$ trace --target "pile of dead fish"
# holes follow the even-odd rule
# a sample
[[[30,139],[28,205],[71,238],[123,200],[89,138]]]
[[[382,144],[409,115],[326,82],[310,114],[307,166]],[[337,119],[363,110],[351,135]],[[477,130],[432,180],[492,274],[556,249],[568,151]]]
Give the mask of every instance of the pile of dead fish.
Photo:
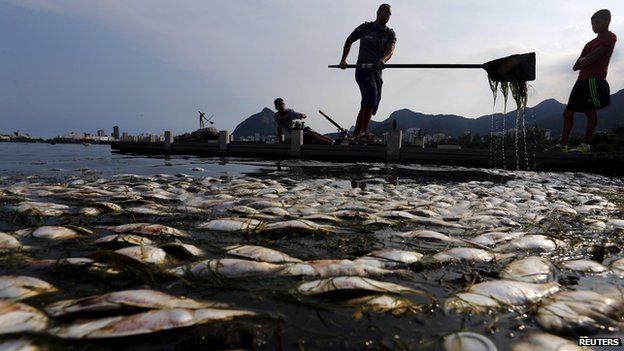
[[[420,184],[408,179],[393,184],[381,179],[369,179],[366,190],[347,187],[340,179],[198,178],[182,174],[147,177],[128,174],[105,179],[76,179],[62,184],[31,179],[9,182],[7,178],[0,188],[0,215],[6,232],[0,232],[0,254],[12,256],[0,279],[0,334],[20,335],[40,333],[63,339],[96,339],[139,335],[215,322],[226,323],[245,318],[262,318],[272,309],[250,309],[221,302],[174,295],[146,288],[102,292],[96,295],[57,299],[53,296],[71,297],[72,292],[44,280],[50,268],[75,267],[113,280],[124,274],[124,264],[145,267],[190,284],[203,281],[281,278],[289,283],[284,292],[299,302],[312,298],[323,300],[334,293],[354,292],[331,303],[369,313],[391,313],[397,317],[440,310],[449,315],[514,313],[539,330],[514,340],[514,350],[557,350],[564,346],[574,350],[574,342],[552,334],[620,333],[624,303],[624,259],[617,247],[624,231],[621,209],[612,201],[623,193],[621,181],[595,175],[516,173],[516,179],[501,183],[471,181],[451,184]],[[307,247],[289,248],[289,254],[268,246],[296,237],[305,237],[322,243],[340,238],[347,240],[366,235],[382,246],[356,255],[326,249],[322,256],[311,256]],[[443,296],[415,277],[438,272],[446,266],[472,274],[476,279]],[[497,349],[488,337],[468,330],[448,333],[441,342],[447,350]],[[29,342],[24,339],[11,339],[0,346],[8,350]],[[474,276],[485,265],[496,272],[493,276]],[[591,279],[593,286],[575,286],[570,279]],[[62,256],[49,248],[65,248]],[[24,267],[35,276],[19,274]]]

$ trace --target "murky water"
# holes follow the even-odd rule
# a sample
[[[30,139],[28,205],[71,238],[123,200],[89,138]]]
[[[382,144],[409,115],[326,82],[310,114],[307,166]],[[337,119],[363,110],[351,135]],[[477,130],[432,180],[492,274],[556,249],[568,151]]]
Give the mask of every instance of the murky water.
[[[490,306],[484,314],[449,309],[446,302],[478,283],[501,281],[503,268],[513,261],[535,255],[551,261],[555,270],[550,280],[562,291],[624,289],[623,273],[610,264],[623,256],[622,195],[624,191],[622,179],[587,174],[518,172],[410,165],[327,163],[304,161],[253,161],[210,158],[148,158],[109,154],[108,150],[74,145],[60,147],[47,158],[26,152],[3,158],[0,188],[0,230],[18,239],[23,248],[0,251],[0,275],[21,275],[39,278],[55,286],[59,291],[30,297],[20,301],[41,311],[56,301],[131,289],[152,289],[179,296],[228,304],[231,308],[253,311],[256,315],[133,336],[113,338],[67,338],[57,331],[82,321],[138,313],[141,309],[78,314],[49,319],[49,326],[38,332],[0,335],[0,342],[20,338],[55,349],[199,349],[323,350],[332,349],[444,350],[444,338],[458,332],[471,331],[489,338],[501,350],[506,350],[534,332],[547,332],[573,341],[581,335],[621,336],[622,314],[599,321],[606,329],[590,325],[588,330],[560,332],[537,322],[537,313],[546,296],[522,305]],[[377,281],[397,284],[421,293],[383,293],[360,289],[306,296],[296,289],[305,282],[357,274],[336,266],[324,273],[285,275],[289,263],[267,273],[234,277],[225,272],[203,276],[171,273],[173,268],[190,267],[199,261],[238,258],[225,252],[230,245],[254,245],[274,249],[304,261],[338,259],[387,265],[383,272],[364,274]],[[95,241],[115,232],[115,226],[130,223],[157,223],[185,231],[189,236],[138,233],[157,247],[176,242],[194,245],[203,251],[197,258],[170,250],[162,264],[143,263],[116,255],[113,251],[130,244],[101,245]],[[57,225],[90,230],[68,239],[48,239],[19,231],[44,225]],[[410,308],[388,308],[382,311],[353,300],[354,296],[401,298]],[[374,251],[391,248],[424,255],[414,262],[375,260]],[[587,273],[567,268],[563,263],[575,259],[587,259],[607,267],[604,273]],[[247,228],[230,231],[201,229],[203,224],[226,218],[243,221]],[[94,269],[101,266],[63,264],[62,258],[88,257],[108,269]],[[496,242],[478,241],[479,234],[497,232],[509,237]],[[289,220],[307,220],[318,226],[293,227],[284,223]],[[453,255],[459,248],[463,258],[444,262],[439,254]],[[108,201],[122,207],[117,212],[97,204]],[[47,212],[42,203],[61,205],[56,212]],[[530,246],[511,238],[537,239]],[[84,208],[97,208],[99,213],[87,215]],[[358,264],[354,267],[374,272],[371,266]],[[442,236],[436,239],[423,231],[434,231]],[[280,222],[285,226],[280,230],[268,230]]]

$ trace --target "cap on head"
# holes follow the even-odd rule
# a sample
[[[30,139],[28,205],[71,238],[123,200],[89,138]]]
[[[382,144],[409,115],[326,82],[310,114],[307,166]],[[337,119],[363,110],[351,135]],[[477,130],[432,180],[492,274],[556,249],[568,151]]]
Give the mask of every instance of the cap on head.
[[[603,20],[607,22],[610,22],[611,20],[611,14],[609,10],[607,9],[603,9],[598,11],[590,18],[592,19],[596,19]]]

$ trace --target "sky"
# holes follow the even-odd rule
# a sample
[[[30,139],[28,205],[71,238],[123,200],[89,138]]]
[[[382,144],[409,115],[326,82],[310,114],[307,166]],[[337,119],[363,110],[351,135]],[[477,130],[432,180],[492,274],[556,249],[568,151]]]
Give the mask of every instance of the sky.
[[[71,131],[90,133],[102,128],[111,134],[114,124],[131,134],[146,132],[159,134],[168,129],[178,134],[198,129],[198,110],[214,116],[215,128],[232,131],[239,122],[271,105],[275,97],[283,97],[288,107],[309,115],[306,124],[321,132],[334,132],[335,128],[317,113],[320,108],[345,127],[353,125],[359,108],[360,96],[352,70],[328,69],[327,65],[339,63],[345,38],[361,23],[374,20],[379,1],[357,0],[36,0],[0,0],[0,134],[20,130],[36,136],[51,137]],[[388,24],[397,34],[396,49],[390,63],[481,63],[517,53],[537,52],[537,80],[530,83],[529,107],[551,97],[565,103],[577,75],[571,68],[585,43],[594,38],[590,23],[591,14],[602,8],[610,9],[613,15],[610,30],[624,39],[624,0],[521,0],[511,1],[489,0],[391,0],[392,16]],[[388,70],[384,70],[384,87],[380,108],[373,120],[382,121],[394,111],[405,108],[427,114],[456,114],[471,118],[502,111],[502,106],[494,106],[484,70]],[[608,80],[613,94],[624,88],[624,44],[618,43],[610,63]],[[359,45],[356,41],[347,61],[355,64]]]

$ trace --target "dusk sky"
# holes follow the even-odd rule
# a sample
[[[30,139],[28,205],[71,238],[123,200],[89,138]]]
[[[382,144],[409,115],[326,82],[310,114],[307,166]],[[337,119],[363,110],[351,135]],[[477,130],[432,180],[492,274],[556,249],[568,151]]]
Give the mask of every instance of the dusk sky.
[[[347,128],[353,124],[361,101],[353,70],[328,69],[326,65],[339,63],[344,40],[361,22],[374,20],[379,1],[350,0],[346,1],[238,0],[168,0],[0,0],[0,133],[9,133],[19,129],[36,136],[50,137],[72,131],[90,133],[102,128],[110,133],[114,124],[133,134],[141,132],[161,133],[171,129],[177,134],[198,129],[198,109],[215,115],[216,128],[231,130],[244,119],[266,107],[273,109],[272,99],[283,96],[288,107],[309,115],[307,124],[322,132],[334,132],[334,128],[315,111],[322,109]],[[535,51],[537,55],[537,80],[530,83],[529,106],[553,97],[565,103],[577,75],[571,68],[585,43],[595,37],[589,19],[596,10],[608,7],[612,12],[611,30],[619,37],[607,77],[613,94],[624,88],[624,1],[550,0],[541,1],[529,0],[506,1],[490,0],[398,0],[390,2],[393,14],[388,25],[394,29],[398,38],[394,58],[388,63],[481,63],[513,54]],[[473,118],[492,113],[492,97],[484,70],[388,70],[384,71],[383,99],[378,113],[373,120],[380,121],[396,110],[404,108],[429,114],[456,114]],[[355,64],[359,43],[353,45],[348,61]],[[497,105],[493,111],[502,112],[502,105]]]

